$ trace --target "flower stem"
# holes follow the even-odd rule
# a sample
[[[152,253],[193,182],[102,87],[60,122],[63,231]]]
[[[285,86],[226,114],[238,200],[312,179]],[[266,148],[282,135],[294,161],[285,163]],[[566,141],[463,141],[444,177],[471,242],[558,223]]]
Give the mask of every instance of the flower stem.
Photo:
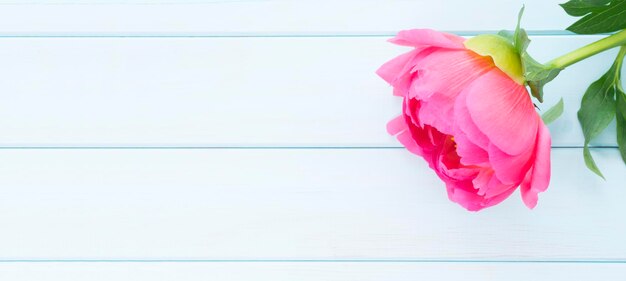
[[[620,78],[621,76],[622,65],[625,57],[626,57],[626,44],[621,46],[615,62],[616,64],[616,77]]]
[[[549,66],[562,69],[568,66],[594,55],[609,49],[622,45],[626,45],[626,29],[609,36],[580,48],[564,55],[554,59],[546,64]]]

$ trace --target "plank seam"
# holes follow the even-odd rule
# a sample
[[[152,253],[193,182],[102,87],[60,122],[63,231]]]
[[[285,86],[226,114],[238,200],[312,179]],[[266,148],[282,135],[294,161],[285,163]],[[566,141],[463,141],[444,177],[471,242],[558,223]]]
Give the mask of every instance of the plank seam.
[[[564,264],[589,263],[604,264],[626,264],[626,260],[533,260],[469,260],[461,259],[447,260],[401,259],[397,260],[377,259],[355,259],[335,260],[313,259],[288,260],[274,259],[231,260],[227,259],[223,260],[185,259],[101,259],[97,260],[93,259],[51,259],[47,260],[29,259],[17,259],[15,260],[0,260],[0,263],[541,263]]]
[[[374,150],[378,149],[382,150],[393,149],[404,149],[404,147],[398,146],[0,146],[0,150],[134,150],[132,149],[141,150],[308,150],[312,149],[327,150]],[[552,149],[581,149],[584,147],[582,146],[553,146]],[[588,146],[593,149],[616,149],[618,146]]]
[[[14,33],[0,32],[0,38],[284,38],[282,37],[291,38],[332,38],[336,37],[341,38],[360,37],[391,37],[395,36],[396,32],[392,31],[383,32],[335,33],[312,32],[302,33],[280,32],[236,32],[214,33],[180,32],[164,33],[136,32],[104,33],[100,32],[86,33],[58,32],[33,33],[29,32],[25,33],[19,32]],[[580,35],[564,30],[531,30],[526,32],[531,36],[573,36],[580,37],[599,36],[602,35]],[[442,31],[462,36],[474,36],[480,34],[490,33],[495,34],[500,30],[471,30],[465,31],[457,30],[455,31]]]

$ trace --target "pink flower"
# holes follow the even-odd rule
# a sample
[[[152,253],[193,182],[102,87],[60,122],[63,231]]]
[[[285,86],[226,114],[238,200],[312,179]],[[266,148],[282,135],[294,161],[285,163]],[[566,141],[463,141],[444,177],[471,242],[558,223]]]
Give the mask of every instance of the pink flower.
[[[459,204],[468,210],[475,211],[495,205],[507,198],[519,185],[523,201],[528,208],[535,208],[539,193],[547,189],[550,177],[550,153],[551,139],[547,128],[537,113],[522,80],[509,77],[508,73],[498,68],[491,56],[481,56],[465,47],[465,38],[429,30],[406,30],[389,41],[399,45],[415,47],[414,49],[386,63],[376,73],[393,86],[394,95],[403,97],[403,114],[388,123],[388,132],[397,136],[398,140],[410,151],[424,158],[446,186],[450,200]]]

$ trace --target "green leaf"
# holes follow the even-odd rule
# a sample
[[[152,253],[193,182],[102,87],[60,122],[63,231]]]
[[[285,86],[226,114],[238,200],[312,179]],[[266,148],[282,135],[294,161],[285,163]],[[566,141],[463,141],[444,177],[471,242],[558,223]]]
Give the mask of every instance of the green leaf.
[[[589,148],[585,145],[583,152],[584,160],[587,167],[590,170],[602,178],[605,179],[605,178],[597,166],[592,156],[591,156]]]
[[[559,4],[569,15],[577,17],[583,16],[587,14],[591,11],[595,11],[603,8],[603,6],[607,5],[612,0],[572,0],[566,3]]]
[[[579,34],[595,34],[612,32],[626,28],[626,0],[572,0],[561,5],[566,12],[573,16],[584,16],[566,29]]]
[[[525,82],[529,86],[532,96],[536,98],[539,102],[543,102],[543,87],[557,76],[562,69],[544,65],[538,62],[531,57],[526,50],[531,41],[528,37],[527,32],[521,28],[521,19],[524,11],[524,7],[522,7],[518,15],[518,19],[515,31],[513,33],[508,31],[501,31],[497,34],[506,38],[512,42],[520,56],[522,68],[522,72]]]
[[[546,124],[550,124],[551,123],[557,119],[562,115],[564,109],[564,105],[563,98],[561,98],[558,102],[542,115],[543,122]]]
[[[530,41],[527,34],[525,30],[521,28],[521,21],[525,7],[526,6],[522,6],[522,7],[518,13],[518,15],[516,27],[514,34],[514,40],[513,44],[517,49],[520,55],[520,56],[524,53],[525,53]]]
[[[543,102],[543,88],[547,83],[551,81],[560,73],[561,69],[548,66],[540,63],[533,59],[528,53],[524,51],[521,56],[524,76],[531,91],[531,94],[541,102]]]
[[[583,154],[587,167],[592,171],[603,178],[604,177],[598,168],[590,153],[588,145],[590,141],[599,135],[609,124],[615,116],[616,106],[616,95],[619,81],[618,76],[619,72],[618,70],[619,64],[616,62],[601,78],[591,84],[585,93],[582,99],[580,108],[578,112],[578,119],[583,131],[585,139]]]
[[[622,46],[619,52],[615,62],[617,80],[616,82],[616,116],[617,142],[622,159],[626,164],[626,95],[623,90],[621,80],[621,76],[622,64],[626,55],[626,46]]]
[[[617,96],[616,109],[617,137],[617,141],[620,153],[625,164],[626,162],[626,95],[622,89],[618,88]]]

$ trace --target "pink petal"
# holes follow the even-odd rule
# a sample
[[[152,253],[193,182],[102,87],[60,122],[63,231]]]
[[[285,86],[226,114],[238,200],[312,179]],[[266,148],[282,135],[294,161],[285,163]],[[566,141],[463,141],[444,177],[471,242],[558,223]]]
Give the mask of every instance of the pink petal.
[[[497,204],[509,197],[516,188],[513,186],[507,186],[500,183],[494,175],[493,171],[486,169],[470,169],[475,172],[473,178],[468,178],[456,180],[446,177],[441,177],[446,184],[449,199],[459,204],[468,210],[473,211],[477,211]],[[494,194],[491,196],[485,196],[485,194],[489,194],[490,192]],[[471,170],[467,168],[465,170]]]
[[[505,185],[519,185],[528,169],[532,163],[531,158],[534,147],[529,145],[525,151],[517,155],[510,155],[504,152],[498,147],[491,143],[489,138],[482,132],[474,122],[467,106],[467,97],[471,91],[463,91],[459,96],[455,104],[455,111],[456,129],[454,135],[458,145],[458,151],[463,163],[472,164],[478,164],[482,162],[488,162],[495,171],[497,178]],[[481,151],[477,149],[480,148],[488,153],[488,161],[483,160],[484,154],[476,154]],[[533,109],[532,115],[536,115]],[[472,146],[474,143],[478,148]]]
[[[532,182],[532,190],[537,190],[535,191],[541,192],[545,191],[548,187],[550,181],[551,169],[550,161],[551,145],[551,138],[550,133],[546,125],[539,119],[539,128],[537,141],[537,145],[535,157],[535,161],[533,169]]]
[[[463,187],[463,185],[470,185],[471,187],[471,182],[463,182],[459,183],[455,182],[446,182],[446,188],[448,195],[449,200],[453,202],[457,203],[469,211],[478,211],[486,207],[483,206],[484,198],[476,194],[475,191],[468,191],[468,189]]]
[[[470,165],[489,166],[489,156],[487,152],[483,149],[470,140],[465,133],[459,131],[454,134],[455,141],[457,145],[456,149],[457,153],[461,158],[460,162],[464,165]]]
[[[395,88],[394,93],[396,95],[403,95],[407,94],[411,83],[412,74],[410,70],[414,67],[416,58],[421,50],[412,50],[393,59],[382,65],[376,72],[378,75]]]
[[[436,154],[440,140],[443,136],[430,127],[423,128],[408,124],[407,129],[401,132],[397,136],[397,138],[401,144],[411,152],[424,158],[432,169],[436,169],[437,154]],[[405,123],[410,122],[405,115]],[[439,139],[432,137],[437,135]]]
[[[422,46],[432,46],[444,48],[461,49],[465,48],[463,44],[465,40],[464,38],[452,34],[444,33],[429,29],[414,29],[410,30],[405,30],[401,31],[393,38],[388,41],[399,45],[419,47]]]
[[[409,151],[417,155],[425,157],[425,154],[421,147],[417,145],[415,141],[412,137],[409,131],[404,131],[400,133],[397,136],[398,141]]]
[[[501,202],[510,196],[515,190],[515,188],[506,189],[503,193],[491,198],[487,198],[477,194],[475,190],[473,191],[467,188],[473,183],[466,181],[464,182],[446,182],[447,192],[448,190],[448,196],[450,200],[457,203],[469,211],[478,211],[495,205]]]
[[[426,101],[422,101],[422,107],[419,113],[419,118],[423,124],[433,126],[443,133],[449,135],[453,134],[453,127],[454,121],[451,117],[453,114],[454,99],[441,95],[434,95]]]
[[[498,180],[494,173],[492,169],[487,168],[482,170],[477,177],[473,181],[475,188],[478,189],[478,194],[485,197],[485,199],[490,199],[494,197],[498,196],[512,189],[514,190],[518,185],[510,185],[504,184]]]
[[[416,66],[419,76],[415,81],[409,91],[409,97],[416,97],[422,101],[422,109],[420,112],[420,118],[424,124],[432,125],[445,134],[453,134],[453,118],[455,101],[459,94],[480,76],[494,67],[490,60],[478,56],[471,52],[463,50],[439,50],[422,59]]]
[[[520,186],[520,188],[522,199],[524,203],[529,209],[533,209],[537,204],[538,200],[538,198],[537,194],[534,194],[530,192],[531,184],[532,170],[529,170],[525,176],[524,180]]]
[[[510,196],[516,189],[517,188],[509,188],[503,190],[505,191],[493,197],[487,197],[486,200],[487,201],[484,207],[490,207],[496,205],[500,203]]]
[[[381,66],[376,72],[378,75],[395,88],[393,94],[397,96],[405,96],[409,93],[410,86],[413,82],[418,74],[416,70],[414,69],[416,64],[421,60],[431,54],[434,50],[434,48],[418,48],[416,49],[401,55],[389,61]]]
[[[477,189],[478,190],[477,194],[483,196],[490,185],[490,183],[493,177],[493,170],[486,168],[482,169],[481,169],[477,176],[474,178],[472,182],[476,190]]]
[[[478,77],[495,67],[493,63],[490,59],[480,56],[468,50],[455,50],[439,49],[424,57],[415,66],[413,71],[419,72],[419,79],[417,79],[411,90],[417,96],[421,99],[426,99],[430,94],[437,93],[451,97],[455,97]]]
[[[487,189],[485,194],[484,195],[486,199],[491,199],[496,201],[499,199],[492,199],[493,198],[499,198],[503,194],[507,193],[509,194],[505,198],[509,196],[510,194],[510,192],[514,191],[517,187],[517,185],[508,185],[500,182],[497,178],[498,177],[493,176],[491,179],[489,188]]]
[[[534,145],[527,147],[527,150],[517,155],[510,155],[502,151],[492,143],[488,148],[489,160],[491,166],[494,170],[497,178],[503,183],[508,184],[519,185],[525,177],[526,172],[532,168],[533,160]]]
[[[457,98],[455,102],[454,112],[455,126],[455,136],[463,134],[475,144],[484,150],[487,150],[490,142],[486,135],[478,128],[471,118],[469,110],[466,103],[467,91],[463,91]]]
[[[496,68],[488,72],[474,81],[466,90],[467,94],[466,102],[471,117],[478,129],[486,135],[492,143],[502,151],[510,155],[516,155],[528,150],[529,146],[534,146],[538,125],[538,116],[528,93],[525,87],[516,83],[500,70]]]
[[[440,171],[442,175],[443,175],[449,179],[457,181],[462,180],[469,180],[471,181],[474,177],[475,178],[478,173],[478,169],[468,168],[457,168],[449,169],[441,165],[438,167],[441,167]]]
[[[416,143],[424,152],[423,156],[430,157],[431,154],[436,152],[443,143],[446,137],[447,136],[443,134],[429,125],[422,125],[418,115],[421,107],[421,102],[415,99],[405,98],[403,105],[403,110],[405,121],[411,136]]]
[[[405,99],[403,105],[403,110],[404,114],[393,119],[387,125],[387,130],[389,134],[396,135],[400,143],[411,152],[422,157],[428,162],[430,167],[434,169],[434,161],[437,159],[434,154],[439,148],[443,142],[445,136],[440,133],[429,126],[423,127],[414,124],[410,115],[408,115],[411,110],[419,110],[419,101],[409,99]],[[419,123],[419,120],[414,121]]]
[[[406,123],[405,116],[403,115],[395,118],[388,122],[387,126],[387,130],[389,134],[393,135],[397,135],[397,138],[401,144],[407,148],[411,152],[418,155],[423,156],[423,151],[417,144],[410,134],[409,129]]]
[[[395,135],[405,130],[406,130],[406,125],[404,120],[404,116],[401,115],[393,119],[387,123],[387,132],[391,135]]]
[[[442,180],[446,182],[453,181],[457,182],[460,181],[472,181],[478,174],[480,170],[473,167],[466,167],[460,163],[460,159],[456,152],[455,145],[450,136],[447,136],[442,145],[439,146],[439,151],[437,152],[438,158],[436,162],[435,169]],[[472,186],[469,190],[473,190]]]
[[[424,127],[424,125],[419,116],[420,114],[420,110],[422,106],[422,102],[416,99],[415,99],[407,97],[404,99],[403,108],[403,113],[410,118],[411,123],[416,126],[423,127]]]
[[[551,139],[549,131],[545,124],[541,121],[539,121],[539,129],[535,159],[533,169],[528,174],[521,186],[521,192],[522,198],[527,207],[531,209],[536,206],[538,199],[538,193],[545,191],[548,187],[550,179],[551,170],[550,163],[550,159]]]
[[[516,186],[512,186],[503,184],[495,177],[493,170],[489,169],[482,169],[478,176],[473,180],[474,188],[477,189],[477,195],[481,196],[482,202],[476,202],[480,204],[480,209],[496,205],[504,200],[509,197],[516,188]]]

